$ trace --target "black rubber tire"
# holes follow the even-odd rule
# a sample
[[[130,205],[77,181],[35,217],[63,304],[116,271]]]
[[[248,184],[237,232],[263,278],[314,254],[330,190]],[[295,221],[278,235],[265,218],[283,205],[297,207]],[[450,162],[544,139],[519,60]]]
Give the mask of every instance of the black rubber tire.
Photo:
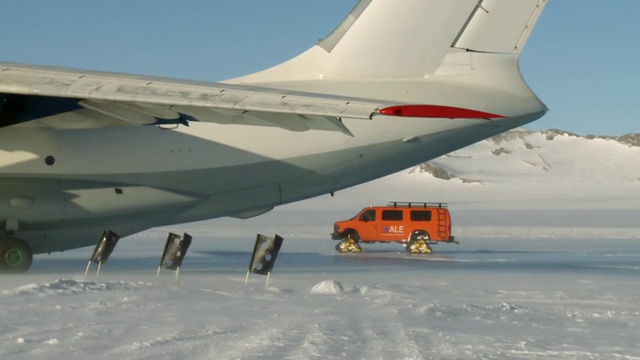
[[[13,238],[0,239],[0,272],[5,273],[24,273],[30,269],[33,259],[33,254],[29,245],[21,239]]]

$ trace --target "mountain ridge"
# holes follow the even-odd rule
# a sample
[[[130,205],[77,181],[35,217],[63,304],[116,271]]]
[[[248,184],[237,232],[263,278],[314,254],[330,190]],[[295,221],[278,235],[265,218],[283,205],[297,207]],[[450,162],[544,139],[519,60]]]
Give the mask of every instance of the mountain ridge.
[[[449,203],[454,209],[460,209],[489,211],[546,209],[559,210],[580,210],[597,212],[603,209],[615,209],[621,214],[631,211],[640,210],[640,134],[630,134],[622,136],[580,136],[563,130],[532,131],[520,128],[493,137],[424,163],[382,178],[328,195],[320,196],[309,201],[293,204],[289,208],[311,208],[315,210],[360,209],[367,206],[386,203],[390,201],[421,201]]]
[[[482,183],[481,176],[474,176],[462,163],[461,159],[488,159],[488,152],[494,157],[514,157],[533,168],[541,169],[546,172],[552,171],[572,159],[579,162],[588,162],[597,166],[599,160],[605,160],[609,163],[624,160],[619,158],[607,158],[608,151],[614,146],[619,154],[623,148],[629,148],[629,156],[636,160],[640,149],[640,134],[628,134],[621,136],[607,136],[593,135],[581,136],[564,130],[554,129],[543,131],[533,131],[520,128],[487,139],[459,150],[409,169],[409,174],[420,173],[427,173],[440,180],[451,180],[458,179],[463,183]],[[488,162],[489,169],[499,170],[500,162]],[[573,156],[565,156],[573,148],[579,147],[581,151],[574,152]],[[553,141],[560,141],[565,143],[565,149],[556,145]],[[507,174],[514,169],[511,165],[503,172]],[[588,159],[584,159],[586,153],[593,153]],[[584,152],[591,147],[591,152]],[[640,171],[637,178],[640,179]]]

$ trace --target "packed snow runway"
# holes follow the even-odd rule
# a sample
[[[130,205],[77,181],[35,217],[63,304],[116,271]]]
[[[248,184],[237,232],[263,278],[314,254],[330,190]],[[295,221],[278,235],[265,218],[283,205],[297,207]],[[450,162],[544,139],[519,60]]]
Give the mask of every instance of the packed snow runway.
[[[121,241],[98,278],[93,271],[87,278],[82,276],[92,248],[36,257],[32,271],[22,276],[1,276],[0,299],[3,309],[0,321],[0,358],[21,359],[46,358],[83,359],[88,358],[172,359],[186,357],[193,359],[526,359],[556,358],[605,359],[640,359],[640,286],[640,244],[629,238],[525,238],[495,237],[473,238],[468,228],[462,244],[435,245],[433,255],[407,255],[400,245],[365,245],[365,254],[336,254],[325,229],[283,228],[285,241],[268,288],[264,276],[252,275],[247,286],[244,280],[254,240],[251,227],[240,222],[218,227],[218,235],[204,223],[196,227],[194,239],[177,283],[172,272],[164,271],[158,280],[155,275],[167,229],[156,229]]]

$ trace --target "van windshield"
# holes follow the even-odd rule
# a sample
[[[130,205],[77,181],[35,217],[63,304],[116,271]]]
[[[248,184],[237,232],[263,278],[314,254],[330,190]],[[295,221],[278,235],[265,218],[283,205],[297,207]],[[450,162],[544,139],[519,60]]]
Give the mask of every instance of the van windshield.
[[[357,213],[351,218],[348,220],[354,220],[368,208],[363,208],[362,210]]]
[[[362,213],[362,214],[359,219],[361,221],[367,222],[370,221],[375,221],[376,219],[376,210],[370,209]]]

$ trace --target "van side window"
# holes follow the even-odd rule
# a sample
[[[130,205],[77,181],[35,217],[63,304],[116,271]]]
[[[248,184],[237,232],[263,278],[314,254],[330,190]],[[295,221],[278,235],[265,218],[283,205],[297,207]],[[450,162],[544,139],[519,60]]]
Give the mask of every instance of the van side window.
[[[403,211],[401,210],[383,210],[382,213],[382,220],[386,220],[399,221],[403,220]]]
[[[427,210],[412,210],[410,214],[411,220],[414,221],[431,221],[431,211]]]
[[[368,210],[362,214],[359,219],[361,221],[373,221],[375,220],[376,210]]]

